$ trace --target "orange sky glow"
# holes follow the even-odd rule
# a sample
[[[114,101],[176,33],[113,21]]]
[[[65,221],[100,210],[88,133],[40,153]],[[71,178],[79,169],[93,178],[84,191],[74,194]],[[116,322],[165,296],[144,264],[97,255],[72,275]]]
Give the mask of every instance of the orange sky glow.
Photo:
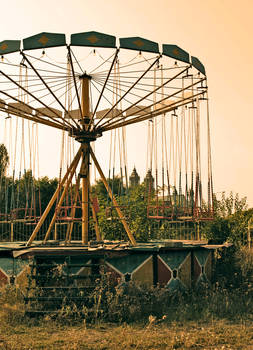
[[[210,102],[211,133],[214,187],[214,192],[229,191],[238,192],[241,198],[247,195],[249,206],[253,207],[253,157],[252,153],[253,139],[253,119],[252,115],[253,101],[253,91],[252,87],[253,75],[253,46],[252,42],[253,26],[252,16],[253,10],[253,0],[158,0],[154,1],[146,0],[94,0],[90,1],[84,0],[43,0],[10,0],[1,3],[1,36],[0,41],[8,39],[22,39],[44,31],[48,32],[65,33],[68,39],[69,34],[92,30],[121,37],[139,36],[163,44],[176,44],[200,59],[206,68]],[[40,169],[42,175],[58,176],[57,169],[59,154],[59,145],[50,146],[48,140],[54,138],[53,130],[45,133],[42,129],[41,134],[40,158],[41,162]],[[146,155],[137,155],[128,153],[130,167],[136,164],[138,171],[138,158]],[[133,148],[137,146],[136,133],[133,129]]]

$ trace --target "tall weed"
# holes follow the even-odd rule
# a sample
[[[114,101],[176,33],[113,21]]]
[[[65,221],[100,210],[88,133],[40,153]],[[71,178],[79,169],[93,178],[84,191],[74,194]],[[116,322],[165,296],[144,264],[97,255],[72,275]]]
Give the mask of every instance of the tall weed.
[[[46,318],[46,320],[54,319],[65,324],[76,322],[94,323],[107,322],[121,324],[121,323],[144,322],[151,316],[159,320],[163,319],[167,322],[184,322],[188,320],[194,321],[216,319],[253,319],[253,256],[252,252],[242,248],[241,250],[219,257],[217,265],[216,279],[212,285],[202,283],[192,290],[171,291],[167,288],[162,288],[158,286],[149,287],[135,283],[131,281],[116,287],[111,285],[110,276],[106,274],[99,280],[95,281],[94,289],[82,301],[77,304],[64,298],[61,309]],[[12,325],[24,321],[24,311],[25,307],[22,295],[16,286],[7,286],[0,289],[0,322]],[[229,270],[224,264],[230,263]],[[82,291],[76,290],[78,297]]]

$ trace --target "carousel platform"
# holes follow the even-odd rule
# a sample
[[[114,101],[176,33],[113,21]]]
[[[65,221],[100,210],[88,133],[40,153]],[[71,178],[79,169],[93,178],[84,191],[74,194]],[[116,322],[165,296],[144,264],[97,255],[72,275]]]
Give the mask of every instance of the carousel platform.
[[[83,245],[78,241],[71,242],[71,245],[66,245],[62,242],[49,241],[46,245],[38,241],[27,247],[25,242],[1,242],[0,247],[0,284],[15,284],[23,293],[26,306],[26,314],[33,315],[57,312],[67,305],[71,307],[75,304],[80,309],[90,303],[90,295],[98,286],[104,288],[104,284],[110,288],[117,288],[125,285],[131,281],[139,285],[164,287],[173,292],[177,290],[184,290],[212,282],[212,277],[215,260],[215,252],[219,249],[227,249],[231,244],[210,245],[207,241],[171,240],[145,242],[132,247],[129,243],[120,241],[92,241],[87,245]]]
[[[178,240],[165,240],[161,241],[153,241],[146,243],[139,243],[135,246],[131,246],[129,243],[120,241],[104,241],[100,242],[92,241],[87,245],[83,245],[78,241],[71,242],[71,245],[66,245],[62,242],[49,241],[46,245],[39,241],[35,241],[31,246],[27,247],[25,242],[0,242],[0,284],[13,283],[20,284],[21,280],[25,281],[25,274],[29,275],[29,267],[37,260],[43,260],[47,261],[49,265],[57,266],[66,264],[66,261],[72,261],[80,266],[74,266],[73,272],[69,265],[69,274],[80,275],[84,274],[92,275],[92,269],[86,266],[88,262],[95,260],[98,267],[99,273],[109,273],[112,279],[120,283],[131,280],[148,285],[158,285],[173,288],[181,287],[190,288],[203,280],[211,282],[214,263],[214,252],[218,249],[223,249],[227,248],[232,244],[210,244],[206,241]]]

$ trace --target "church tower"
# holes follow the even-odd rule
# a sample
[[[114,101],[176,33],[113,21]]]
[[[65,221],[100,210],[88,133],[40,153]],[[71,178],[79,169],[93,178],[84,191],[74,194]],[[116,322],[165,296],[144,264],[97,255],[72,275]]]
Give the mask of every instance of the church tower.
[[[140,177],[137,172],[135,166],[134,168],[131,175],[130,175],[129,179],[130,185],[131,187],[135,187],[135,186],[139,185],[140,181]]]
[[[154,176],[153,178],[150,168],[147,172],[147,173],[144,179],[144,182],[146,186],[147,190],[154,190]]]

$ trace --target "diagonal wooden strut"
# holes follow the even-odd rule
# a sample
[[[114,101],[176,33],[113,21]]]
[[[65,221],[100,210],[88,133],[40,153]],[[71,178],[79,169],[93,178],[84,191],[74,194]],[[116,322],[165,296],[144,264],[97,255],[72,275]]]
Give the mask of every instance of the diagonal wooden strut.
[[[58,206],[59,208],[62,204],[65,196],[70,184],[75,173],[76,169],[81,157],[81,152],[75,161],[69,174],[69,176],[67,182],[65,186],[62,194],[58,203]],[[45,236],[43,243],[47,243],[46,242],[50,234],[52,228],[55,222],[58,212],[58,208],[56,208],[54,215],[51,221]]]
[[[73,220],[74,220],[75,216],[76,209],[78,197],[79,196],[80,178],[80,173],[76,182],[75,188],[75,192],[74,205],[72,209],[71,208],[71,213],[70,215],[72,219]],[[102,240],[99,229],[97,217],[94,207],[95,206],[91,203],[92,214],[95,227],[96,236],[96,240],[99,241],[101,241]],[[65,244],[69,244],[70,243],[73,230],[74,222],[75,221],[72,221],[68,226],[65,240]],[[90,183],[89,185],[89,190],[90,188]]]
[[[57,188],[48,205],[44,212],[35,228],[26,245],[29,246],[30,246],[36,237],[37,234],[44,222],[53,205],[57,198],[71,171],[75,165],[77,161],[77,158],[79,161],[81,154],[82,149],[81,146],[77,153],[69,167],[65,175],[60,183],[59,183]]]
[[[136,241],[130,230],[128,225],[122,212],[111,190],[107,181],[99,164],[91,148],[90,149],[90,154],[98,171],[106,189],[114,205],[116,210],[119,217],[122,221],[123,225],[131,243],[132,243],[133,246],[136,246]]]

